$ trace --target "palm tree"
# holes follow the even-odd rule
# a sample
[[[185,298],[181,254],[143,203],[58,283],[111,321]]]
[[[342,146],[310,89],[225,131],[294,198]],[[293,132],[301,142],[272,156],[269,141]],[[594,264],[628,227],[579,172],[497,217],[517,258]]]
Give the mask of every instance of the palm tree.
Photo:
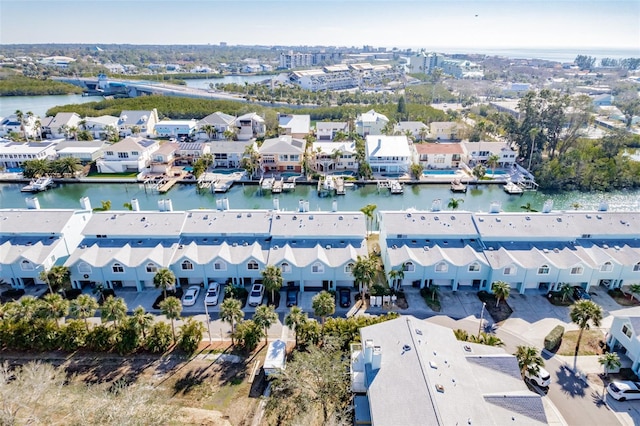
[[[118,321],[126,317],[127,311],[127,306],[125,301],[121,298],[116,298],[110,295],[104,302],[101,308],[101,317],[102,321],[114,321],[114,326],[117,327],[118,325]]]
[[[527,212],[537,212],[537,210],[536,210],[532,207],[530,202],[528,202],[524,205],[520,206],[520,208]]]
[[[544,361],[535,347],[529,346],[522,346],[518,346],[515,355],[517,359],[520,371],[523,378],[528,375],[531,376],[538,374],[540,367],[544,366]]]
[[[264,328],[265,336],[265,345],[268,340],[268,329],[274,324],[278,321],[278,316],[273,306],[261,305],[256,308],[255,313],[253,319],[256,324],[260,327]]]
[[[220,307],[220,318],[222,321],[229,322],[231,327],[231,331],[232,345],[234,345],[234,340],[233,335],[235,324],[240,321],[244,318],[244,313],[242,310],[242,306],[241,301],[233,298],[226,298],[226,296]]]
[[[472,169],[472,173],[475,178],[476,178],[476,183],[484,177],[486,173],[486,169],[482,164],[478,164]]]
[[[583,206],[580,203],[576,202],[575,202],[571,204],[571,207],[575,210],[577,210],[581,208]]]
[[[20,133],[21,131],[23,137],[28,141],[25,128],[25,117],[24,113],[20,110],[16,110],[14,114],[15,114],[17,119],[20,124]]]
[[[312,306],[315,315],[320,317],[324,327],[325,317],[332,315],[335,311],[335,300],[334,296],[330,293],[326,291],[321,291],[312,298]]]
[[[371,257],[365,257],[358,255],[355,263],[352,268],[352,273],[356,285],[357,285],[364,302],[364,295],[365,291],[373,282],[375,278],[377,270],[377,261]]]
[[[58,172],[63,175],[67,174],[69,175],[73,175],[81,168],[80,163],[78,159],[73,157],[65,157],[60,159]]]
[[[373,213],[377,207],[377,205],[373,204],[369,204],[359,210],[366,216],[366,217],[370,230],[373,231],[371,228],[373,227],[373,221],[374,217]]]
[[[571,286],[567,283],[562,283],[561,285],[560,283],[559,291],[562,296],[562,302],[565,302],[567,296],[571,295],[571,294],[573,290]]]
[[[131,132],[133,136],[137,136],[140,132],[142,127],[135,125],[131,127]],[[174,339],[175,341],[175,338]]]
[[[640,284],[636,284],[638,283],[629,285],[628,291],[630,296],[630,299],[632,299],[634,294],[639,294],[640,292]]]
[[[68,133],[70,138],[77,141],[78,129],[76,126],[70,126],[72,127],[68,127]]]
[[[492,178],[495,178],[494,174],[495,170],[495,168],[498,166],[500,159],[499,155],[494,154],[490,156],[489,156],[486,161],[486,165],[491,169]]]
[[[27,295],[20,298],[17,304],[17,311],[16,313],[19,318],[29,323],[36,315],[40,306],[39,301],[35,297],[30,295]]]
[[[154,320],[154,316],[152,314],[145,312],[145,310],[142,306],[138,306],[138,307],[134,309],[132,317],[131,316],[132,323],[135,327],[137,329],[141,332],[143,339],[146,339],[146,331],[152,324]]]
[[[171,270],[167,268],[161,268],[154,276],[153,281],[156,288],[162,288],[164,298],[166,299],[167,295],[166,290],[174,287],[176,279],[175,276]]]
[[[505,300],[509,297],[511,289],[509,284],[503,281],[497,281],[492,284],[492,290],[497,300],[496,304],[496,308],[501,300]]]
[[[621,366],[621,362],[619,357],[617,353],[613,352],[607,352],[599,357],[598,362],[603,365],[605,378],[609,376],[608,375],[611,370],[615,370]]]
[[[266,290],[271,292],[271,300],[275,305],[275,291],[279,291],[282,286],[283,282],[282,275],[282,269],[274,265],[268,265],[262,270],[263,283]]]
[[[429,131],[427,127],[421,127],[419,131],[420,140],[422,141],[426,140],[427,137],[429,133]]]
[[[54,319],[56,322],[56,324],[59,328],[59,319],[66,317],[69,313],[70,304],[68,300],[64,299],[61,295],[57,294],[46,294],[43,299],[43,305],[44,314],[46,318]]]
[[[210,124],[206,124],[200,127],[201,132],[202,130],[206,134],[209,140],[213,139],[217,132],[217,130],[215,126]]]
[[[173,340],[175,344],[176,339],[175,330],[175,326],[174,322],[181,317],[182,307],[182,303],[178,298],[174,297],[168,297],[162,301],[159,305],[162,313],[171,321]]]
[[[250,178],[254,177],[255,173],[260,167],[260,157],[259,153],[255,149],[253,144],[248,144],[245,148],[243,157],[241,161],[241,167],[246,170]]]
[[[589,329],[591,324],[595,327],[599,326],[602,320],[603,316],[602,308],[591,300],[579,300],[571,307],[570,314],[571,321],[579,326],[580,330],[576,344],[574,361],[574,365],[577,360],[577,356],[579,351],[579,347],[584,330]]]
[[[456,210],[460,205],[460,204],[464,203],[464,199],[460,198],[450,198],[448,205],[448,207],[452,210]]]
[[[109,200],[101,200],[101,205],[102,206],[93,208],[93,211],[96,212],[103,211],[107,211],[111,209],[111,201]]]
[[[87,331],[89,328],[87,318],[92,317],[95,313],[99,306],[98,302],[91,295],[85,294],[80,294],[78,298],[72,301],[70,305],[70,315],[76,318],[84,320]]]
[[[285,317],[285,325],[290,328],[294,329],[295,337],[295,341],[296,347],[298,344],[298,331],[299,327],[305,323],[308,319],[307,314],[303,312],[301,308],[297,306],[291,306],[289,313]]]
[[[38,119],[36,119],[34,123],[34,130],[35,132],[37,137],[42,141],[42,125],[40,120]]]
[[[388,273],[389,279],[392,280],[394,290],[395,289],[397,289],[404,278],[404,274],[405,264],[403,263],[400,267],[399,269],[391,269]]]

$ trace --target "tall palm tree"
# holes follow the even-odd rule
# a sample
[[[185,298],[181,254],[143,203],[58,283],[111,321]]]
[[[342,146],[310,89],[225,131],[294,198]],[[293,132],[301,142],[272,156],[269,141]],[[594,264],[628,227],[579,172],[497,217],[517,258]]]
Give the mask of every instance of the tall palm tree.
[[[489,156],[486,161],[486,165],[491,169],[492,178],[494,178],[495,168],[498,166],[500,159],[499,155],[494,154],[490,156]]]
[[[42,125],[40,120],[38,119],[36,119],[34,123],[34,130],[36,134],[36,135],[42,142]]]
[[[378,205],[373,204],[369,204],[359,210],[366,216],[366,218],[370,229],[372,233],[372,231],[374,215],[373,214]]]
[[[159,306],[160,306],[161,312],[171,321],[173,340],[175,344],[175,340],[176,342],[175,326],[174,322],[181,317],[182,307],[182,303],[178,298],[174,297],[168,297],[161,302]]]
[[[210,141],[217,132],[217,130],[215,126],[210,124],[205,124],[200,127],[200,131],[204,131],[208,138]]]
[[[137,329],[141,332],[143,339],[146,339],[146,331],[153,323],[154,319],[154,315],[146,312],[142,306],[138,306],[138,307],[134,309],[132,317],[131,316],[132,323],[136,329]]]
[[[497,281],[492,284],[492,290],[497,300],[496,304],[496,308],[501,300],[505,300],[509,297],[511,289],[509,284],[503,281]]]
[[[166,291],[171,288],[175,285],[176,277],[170,269],[166,268],[161,268],[154,276],[153,281],[156,288],[162,288],[164,298],[166,299],[167,295]]]
[[[67,174],[68,175],[74,175],[81,168],[80,163],[78,159],[73,157],[65,157],[60,159],[60,164],[59,162],[60,169],[57,171],[63,175]]]
[[[312,298],[312,307],[316,316],[320,317],[323,327],[326,317],[332,315],[335,311],[335,300],[334,296],[330,293],[326,291],[321,291]]]
[[[246,170],[250,178],[253,178],[255,174],[260,167],[260,156],[257,150],[255,149],[253,144],[248,144],[245,148],[243,157],[241,161],[241,167]]]
[[[404,271],[405,267],[404,263],[397,269],[391,269],[388,273],[389,279],[392,280],[394,290],[395,289],[397,289],[404,278]]]
[[[39,300],[34,297],[35,296],[28,295],[21,297],[17,303],[16,308],[17,308],[16,313],[20,319],[29,322],[33,320],[37,313],[40,305]]]
[[[640,294],[640,284],[636,284],[638,283],[629,285],[628,290],[630,298],[631,299],[632,299],[634,294]]]
[[[448,207],[452,210],[457,210],[460,205],[460,204],[464,203],[464,199],[460,198],[450,198],[449,202],[448,203]]]
[[[264,329],[265,335],[265,345],[268,340],[268,329],[274,324],[278,321],[278,316],[273,306],[261,305],[256,308],[255,313],[253,319],[256,324]]]
[[[476,180],[476,183],[484,177],[486,173],[486,169],[482,164],[478,164],[472,169],[472,173]]]
[[[126,303],[123,298],[110,296],[103,302],[101,309],[100,307],[102,321],[114,321],[114,327],[118,327],[118,322],[126,317],[127,311],[127,307]]]
[[[90,295],[86,294],[80,294],[78,298],[72,301],[70,305],[70,315],[74,317],[79,319],[83,319],[85,323],[86,329],[89,330],[88,322],[87,319],[93,316],[97,310],[99,306],[97,300]]]
[[[591,300],[579,300],[571,307],[570,314],[571,321],[579,326],[580,330],[576,344],[574,360],[574,365],[577,360],[577,356],[579,351],[579,347],[583,333],[585,329],[590,329],[590,326],[598,327],[602,320],[603,314],[602,308]]]
[[[299,306],[291,306],[289,313],[285,317],[285,325],[290,328],[294,329],[295,337],[295,341],[296,347],[298,344],[298,331],[299,327],[303,325],[308,319],[308,317]]]
[[[544,366],[544,361],[535,347],[529,346],[522,346],[518,346],[515,355],[517,359],[520,371],[523,378],[528,375],[533,376],[538,374],[540,367]]]
[[[609,372],[618,368],[622,365],[619,357],[617,353],[613,352],[607,352],[599,357],[598,361],[602,365],[604,369],[604,373],[605,377],[608,377]]]
[[[571,285],[567,283],[562,283],[561,285],[560,283],[559,291],[562,296],[562,302],[565,302],[567,296],[571,295],[573,289]]]
[[[44,296],[42,305],[45,317],[56,321],[56,324],[59,328],[59,320],[65,317],[69,314],[70,302],[58,294],[48,294]]]
[[[377,261],[369,256],[365,257],[358,255],[352,269],[352,273],[356,285],[357,285],[363,299],[364,301],[364,292],[373,282],[375,278],[377,270]]]
[[[25,117],[24,113],[20,110],[16,110],[14,114],[15,114],[17,119],[20,124],[20,131],[23,137],[28,141],[28,138],[26,133],[25,122]]]
[[[242,310],[242,306],[241,301],[233,298],[226,298],[226,296],[220,307],[220,318],[222,321],[229,322],[231,327],[231,331],[232,345],[234,345],[234,341],[233,334],[236,323],[240,321],[244,318],[244,313]]]
[[[263,283],[266,290],[271,292],[271,300],[275,305],[275,291],[279,291],[283,283],[282,272],[281,268],[274,265],[268,265],[262,270],[261,274],[263,278]]]

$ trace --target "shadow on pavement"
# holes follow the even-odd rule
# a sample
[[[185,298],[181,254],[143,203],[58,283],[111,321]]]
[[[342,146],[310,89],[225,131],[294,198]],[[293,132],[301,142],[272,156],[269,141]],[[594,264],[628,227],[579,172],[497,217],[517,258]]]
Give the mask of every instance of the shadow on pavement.
[[[557,377],[556,381],[561,388],[564,393],[569,395],[573,397],[585,397],[585,390],[589,386],[584,382],[571,371],[570,369],[563,365],[557,373],[556,372]]]

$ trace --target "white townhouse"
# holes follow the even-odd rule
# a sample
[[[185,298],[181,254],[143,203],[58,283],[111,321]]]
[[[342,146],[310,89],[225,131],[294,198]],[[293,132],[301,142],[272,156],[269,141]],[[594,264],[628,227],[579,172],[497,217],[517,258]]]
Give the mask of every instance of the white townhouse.
[[[317,122],[315,128],[315,132],[317,141],[331,141],[335,138],[336,134],[341,133],[347,135],[349,131],[349,127],[348,122]]]
[[[214,167],[225,168],[237,168],[241,166],[241,162],[245,154],[247,147],[255,143],[252,141],[214,141],[206,144],[208,147],[208,151],[214,158]],[[254,149],[258,150],[257,145]]]
[[[610,329],[608,333],[606,342],[611,350],[626,355],[632,362],[631,368],[635,374],[640,374],[640,308],[636,307],[631,307],[611,312],[613,319]]]
[[[21,167],[25,161],[36,160],[36,159],[43,160],[43,159],[52,160],[56,158],[56,150],[55,152],[56,142],[44,141],[46,142],[10,142],[0,143],[0,165],[5,168],[17,168]]]
[[[224,133],[230,130],[232,131],[236,131],[236,117],[219,111],[207,116],[197,122],[197,131],[196,135],[197,139],[214,140],[224,140],[225,138]],[[210,136],[202,129],[206,126],[212,126],[213,131]]]
[[[97,139],[106,139],[108,129],[111,128],[117,133],[119,133],[119,118],[117,117],[106,115],[96,117],[87,117],[83,120],[85,121],[84,128],[92,133],[93,137]]]
[[[271,212],[264,210],[195,210],[187,212],[181,235],[180,244],[172,260],[172,268],[180,285],[208,283],[212,281],[239,286],[249,285],[262,278],[261,272],[267,264],[271,221]]]
[[[506,168],[509,167],[513,167],[517,158],[517,152],[511,149],[508,143],[504,142],[490,142],[484,141],[476,142],[462,141],[461,145],[464,152],[462,157],[464,162],[472,167],[478,164],[485,163],[490,156],[495,155],[499,156],[498,166]]]
[[[370,135],[382,135],[383,131],[389,120],[385,115],[376,112],[372,109],[357,116],[355,123],[356,133],[363,137]]]
[[[40,117],[30,114],[23,114],[22,122],[21,123],[16,114],[12,114],[8,116],[0,119],[0,137],[7,137],[13,132],[17,133],[17,134],[26,136],[28,138],[37,138],[40,134],[40,129],[35,126]]]
[[[79,129],[82,119],[76,112],[60,112],[54,117],[47,117],[41,121],[42,136],[48,139],[52,139],[67,138],[71,129]]]
[[[409,134],[416,140],[425,141],[429,135],[429,127],[422,122],[418,121],[402,121],[394,125],[394,132],[398,132],[403,135]]]
[[[23,288],[47,284],[39,278],[40,273],[50,270],[54,265],[60,265],[73,252],[82,240],[82,230],[92,216],[90,207],[84,210],[38,209],[31,210],[25,209],[0,210],[0,278],[14,288]],[[37,198],[33,205],[38,208]]]
[[[265,136],[266,132],[266,126],[264,118],[255,113],[247,113],[237,118],[235,122],[236,132],[236,139],[240,141],[245,141]]]
[[[176,154],[176,164],[181,165],[191,165],[201,157],[205,154],[210,154],[210,146],[208,143],[200,142],[178,142],[178,150]]]
[[[460,143],[453,142],[451,143],[417,143],[412,145],[418,156],[418,162],[425,169],[433,169],[458,168],[460,164],[463,153],[463,150]]]
[[[158,117],[157,109],[154,109],[146,111],[134,110],[125,110],[121,112],[118,121],[118,127],[121,136],[127,136],[135,134],[133,133],[149,137],[153,137],[155,134],[155,125],[160,121]]]
[[[471,213],[455,211],[382,211],[378,213],[380,228],[380,247],[385,271],[402,270],[404,277],[395,281],[388,277],[390,287],[412,286],[421,288],[435,285],[455,290],[467,288],[488,290],[489,265],[484,255],[477,231]]]
[[[280,135],[288,135],[293,138],[304,139],[310,132],[310,124],[311,120],[309,115],[278,114],[278,124]]]
[[[409,139],[405,136],[370,135],[366,137],[365,146],[365,157],[371,168],[374,173],[405,173],[409,171],[410,166],[413,162],[414,154],[410,146]]]
[[[109,146],[104,152],[104,157],[96,162],[99,173],[119,173],[136,171],[141,172],[151,164],[153,153],[158,150],[160,146],[158,142],[153,140],[131,136]]]
[[[106,288],[127,288],[141,291],[147,288],[154,288],[153,278],[159,269],[171,266],[171,261],[179,245],[180,234],[184,221],[184,212],[162,211],[110,211],[94,213],[82,232],[84,237],[78,247],[65,262],[70,271],[73,288],[81,288],[101,282]]]
[[[358,256],[367,256],[366,229],[366,218],[362,212],[292,212],[274,211],[271,225],[271,244],[269,252],[268,263],[281,268],[284,286],[297,287],[300,291],[321,289],[334,290],[338,287],[354,288],[354,280],[352,270]]]
[[[84,141],[67,140],[59,142],[55,145],[55,149],[58,158],[77,158],[81,164],[87,164],[102,157],[103,151],[109,147],[109,144],[102,140]]]
[[[154,128],[155,130],[155,135],[159,137],[171,137],[175,138],[182,137],[190,137],[194,136],[197,130],[197,122],[194,118],[190,120],[162,120],[157,123]]]
[[[456,122],[431,122],[430,125],[430,138],[437,140],[449,141],[456,140],[460,139],[459,135],[461,130],[464,128],[462,125]]]
[[[316,171],[323,173],[337,171],[351,171],[356,172],[358,169],[358,163],[356,159],[356,149],[355,142],[351,141],[339,142],[319,142],[315,141],[312,150],[314,157],[314,167]]]

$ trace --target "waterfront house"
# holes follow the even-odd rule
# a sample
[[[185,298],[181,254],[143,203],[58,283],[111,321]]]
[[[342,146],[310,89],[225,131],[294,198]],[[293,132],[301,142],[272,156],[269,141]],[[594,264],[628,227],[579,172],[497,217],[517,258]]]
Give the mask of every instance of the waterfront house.
[[[276,138],[266,139],[258,149],[260,156],[260,162],[261,168],[264,173],[273,172],[301,172],[302,168],[302,160],[304,156],[305,148],[305,141],[300,139],[295,139],[288,135],[284,135]]]
[[[383,135],[383,130],[390,120],[384,115],[376,112],[372,109],[357,116],[355,123],[356,133],[363,137],[370,135]]]
[[[244,141],[265,136],[266,132],[266,127],[264,118],[255,113],[247,113],[237,118],[235,122],[236,132],[236,139],[240,141]]]
[[[245,155],[248,146],[256,144],[252,141],[214,141],[206,144],[209,148],[209,152],[214,158],[214,162],[213,166],[217,168],[237,168],[241,166],[242,159]],[[257,151],[257,146],[255,148]]]
[[[158,121],[154,127],[156,136],[160,137],[183,138],[190,138],[195,135],[197,128],[197,122],[195,119],[187,120],[165,120]]]
[[[228,131],[236,131],[236,117],[219,111],[209,115],[197,122],[197,132],[196,136],[198,139],[213,140],[224,140],[225,138],[224,133]],[[206,126],[212,126],[213,132],[209,135],[202,129]]]
[[[631,307],[611,312],[613,319],[606,340],[609,349],[629,358],[631,362],[631,368],[636,375],[640,373],[640,307]]]
[[[522,379],[516,357],[497,347],[458,341],[451,329],[409,316],[402,317],[361,328],[359,343],[351,344],[350,368],[351,390],[354,394],[354,424],[383,426],[462,425],[544,425],[548,424],[541,396],[529,390]]]
[[[178,250],[180,233],[184,222],[184,212],[121,211],[95,212],[82,231],[83,239],[78,247],[64,263],[69,268],[73,288],[81,288],[101,282],[106,288],[127,288],[139,291],[154,287],[153,278],[159,269],[169,267],[174,254]]]
[[[210,153],[210,145],[206,143],[200,142],[178,142],[178,150],[176,154],[176,163],[179,165],[191,165],[201,157],[202,155]]]
[[[336,134],[341,133],[347,135],[349,131],[349,126],[347,122],[317,122],[315,127],[315,131],[316,137],[318,141],[331,141],[335,138]]]
[[[429,135],[429,127],[422,122],[418,121],[401,121],[394,125],[394,132],[404,135],[411,136],[413,140],[420,141],[424,141]]]
[[[76,250],[82,238],[81,231],[91,216],[91,209],[75,210],[50,209],[40,210],[38,201],[36,197],[29,199],[29,203],[33,209],[0,210],[0,271],[0,279],[9,284],[14,288],[23,288],[47,284],[40,279],[40,273],[50,270],[53,266],[62,264],[67,257]]]
[[[406,136],[370,135],[366,137],[365,146],[365,157],[371,168],[374,173],[407,173],[413,161],[414,155],[409,142]]]
[[[424,169],[433,169],[458,168],[463,154],[463,150],[460,143],[453,142],[451,143],[419,143],[412,145],[417,152],[419,164],[423,166]]]
[[[118,127],[119,118],[117,117],[106,115],[96,117],[87,117],[83,120],[85,121],[84,128],[89,131],[90,131],[94,138],[99,139],[106,139],[107,135],[107,130],[110,128],[117,133],[119,132],[119,125]]]
[[[44,138],[51,139],[68,138],[73,130],[77,131],[79,129],[79,125],[82,119],[77,113],[61,112],[54,117],[46,117],[41,121],[42,134]]]
[[[157,110],[155,108],[147,111],[133,110],[128,110],[122,111],[119,117],[118,124],[119,131],[121,136],[138,135],[143,135],[147,137],[153,137],[155,134],[155,126],[159,121]]]
[[[6,168],[17,168],[22,167],[24,162],[30,160],[53,160],[56,156],[56,150],[55,152],[56,142],[47,141],[45,142],[8,142],[0,143],[0,166]]]
[[[158,150],[160,146],[158,142],[154,140],[130,136],[110,146],[104,152],[104,157],[98,160],[96,164],[99,173],[113,173],[140,172],[147,168],[151,162],[153,153]]]
[[[102,157],[104,151],[109,145],[104,140],[82,141],[74,141],[63,141],[59,142],[55,145],[55,149],[58,158],[76,158],[83,165],[88,164]]]
[[[439,141],[455,141],[460,139],[460,133],[465,127],[459,123],[455,122],[432,122],[429,127],[430,131],[430,138]]]
[[[19,135],[34,139],[40,136],[40,130],[42,129],[37,128],[36,123],[40,118],[34,115],[23,114],[22,123],[18,118],[16,114],[12,114],[8,116],[0,119],[0,137],[7,137],[12,133],[16,133]]]
[[[516,161],[517,156],[517,152],[510,148],[508,142],[497,142],[483,141],[475,142],[463,141],[461,144],[463,150],[463,154],[462,158],[465,163],[472,167],[478,164],[484,164],[490,156],[495,155],[499,156],[498,167],[506,168],[513,167]]]
[[[180,147],[177,143],[169,143],[160,144],[160,147],[152,153],[150,165],[151,169],[151,173],[160,173],[169,175],[177,157]]]
[[[278,114],[278,126],[280,135],[290,135],[292,138],[303,139],[310,133],[310,115],[305,115],[283,114]]]
[[[319,172],[324,173],[339,171],[349,171],[356,172],[358,168],[358,163],[356,160],[356,151],[355,142],[351,141],[343,142],[313,142],[312,152],[314,156],[314,169]]]

